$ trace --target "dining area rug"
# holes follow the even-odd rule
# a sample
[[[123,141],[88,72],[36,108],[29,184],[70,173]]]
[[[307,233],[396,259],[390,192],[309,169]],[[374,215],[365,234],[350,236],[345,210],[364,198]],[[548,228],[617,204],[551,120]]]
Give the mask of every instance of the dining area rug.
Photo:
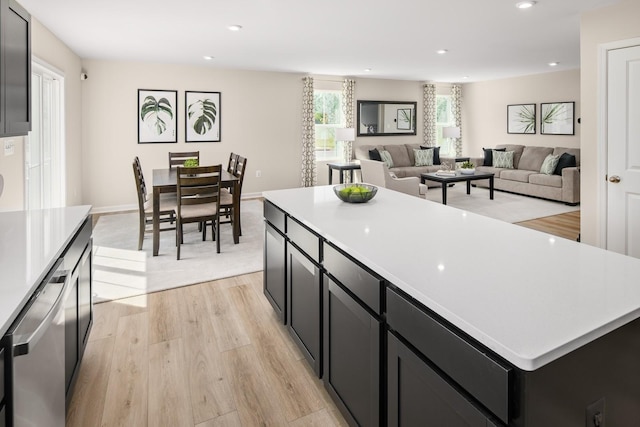
[[[94,303],[123,298],[259,271],[263,269],[263,242],[264,238],[263,205],[261,198],[241,201],[241,215],[242,235],[238,244],[233,243],[232,224],[221,224],[221,252],[216,254],[216,244],[211,238],[211,226],[207,231],[207,240],[203,242],[197,224],[184,224],[184,242],[181,247],[181,259],[176,261],[175,231],[160,232],[160,247],[158,256],[152,256],[152,233],[145,233],[143,250],[137,251],[139,219],[137,211],[122,213],[101,215],[93,229],[93,258],[94,278],[93,283]]]

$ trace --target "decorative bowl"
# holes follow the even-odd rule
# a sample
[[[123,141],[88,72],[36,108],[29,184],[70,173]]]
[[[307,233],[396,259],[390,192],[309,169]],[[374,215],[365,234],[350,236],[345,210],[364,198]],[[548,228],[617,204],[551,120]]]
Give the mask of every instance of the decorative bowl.
[[[333,189],[336,195],[341,200],[350,203],[363,203],[367,202],[373,198],[377,192],[377,187],[372,185],[360,183],[353,183],[349,184],[342,184],[334,186]]]
[[[466,175],[471,175],[475,173],[475,168],[462,168],[458,170],[461,172],[459,173]]]

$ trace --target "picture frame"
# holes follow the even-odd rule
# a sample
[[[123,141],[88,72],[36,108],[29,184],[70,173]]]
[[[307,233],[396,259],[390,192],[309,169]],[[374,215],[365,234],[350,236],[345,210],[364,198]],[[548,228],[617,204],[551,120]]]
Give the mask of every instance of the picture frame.
[[[138,121],[138,143],[177,143],[177,90],[160,90],[138,89],[138,107],[137,111]]]
[[[412,110],[408,108],[401,108],[397,110],[396,127],[398,130],[412,130]]]
[[[507,105],[507,134],[536,134],[536,103],[531,104],[517,104]]]
[[[221,92],[185,91],[185,142],[221,142]]]
[[[541,134],[546,135],[575,135],[575,102],[555,102],[551,103],[540,103],[540,116]]]

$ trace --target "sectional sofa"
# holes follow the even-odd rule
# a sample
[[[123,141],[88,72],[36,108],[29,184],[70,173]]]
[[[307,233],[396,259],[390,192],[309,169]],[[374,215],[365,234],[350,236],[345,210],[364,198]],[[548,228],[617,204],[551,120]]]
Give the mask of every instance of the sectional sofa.
[[[492,162],[493,158],[486,163],[492,149],[485,149],[485,156],[470,159],[476,166],[476,172],[491,172],[495,173],[494,184],[494,189],[563,202],[570,205],[576,205],[580,203],[580,149],[576,148],[527,146],[521,145],[498,145],[494,149],[506,152],[512,152],[512,167],[496,167]],[[540,171],[548,155],[559,156],[560,164],[552,171]],[[476,181],[478,186],[488,186],[488,181]]]

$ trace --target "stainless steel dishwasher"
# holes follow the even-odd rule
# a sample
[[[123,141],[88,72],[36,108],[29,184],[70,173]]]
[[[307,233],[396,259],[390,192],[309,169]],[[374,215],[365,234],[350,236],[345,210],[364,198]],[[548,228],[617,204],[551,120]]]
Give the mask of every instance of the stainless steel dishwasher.
[[[59,260],[30,300],[9,331],[13,378],[12,409],[13,407],[13,427],[65,427],[65,336],[63,294],[69,274],[61,268],[62,260]]]

